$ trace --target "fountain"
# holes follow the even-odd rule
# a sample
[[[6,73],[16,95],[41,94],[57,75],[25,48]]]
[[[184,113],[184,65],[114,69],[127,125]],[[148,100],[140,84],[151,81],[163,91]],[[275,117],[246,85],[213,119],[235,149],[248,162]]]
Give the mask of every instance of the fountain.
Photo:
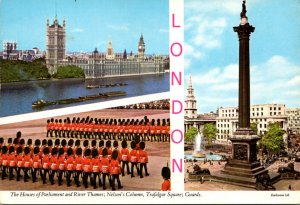
[[[192,156],[195,158],[205,158],[206,155],[205,154],[203,151],[204,151],[204,144],[202,142],[202,135],[200,133],[199,131],[195,139],[194,148],[194,152]]]

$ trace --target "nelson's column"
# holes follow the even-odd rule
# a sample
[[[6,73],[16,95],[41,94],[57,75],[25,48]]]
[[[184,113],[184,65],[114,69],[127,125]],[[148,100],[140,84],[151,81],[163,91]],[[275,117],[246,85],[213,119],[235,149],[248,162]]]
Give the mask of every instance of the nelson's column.
[[[249,46],[250,34],[256,29],[251,25],[249,23],[246,14],[246,2],[243,0],[240,25],[232,28],[237,32],[239,40],[239,111],[238,128],[231,139],[232,145],[232,157],[218,175],[215,176],[216,178],[226,182],[256,188],[258,183],[262,177],[269,179],[268,170],[261,166],[260,162],[257,159],[257,142],[260,138],[254,132],[250,127],[250,67]]]

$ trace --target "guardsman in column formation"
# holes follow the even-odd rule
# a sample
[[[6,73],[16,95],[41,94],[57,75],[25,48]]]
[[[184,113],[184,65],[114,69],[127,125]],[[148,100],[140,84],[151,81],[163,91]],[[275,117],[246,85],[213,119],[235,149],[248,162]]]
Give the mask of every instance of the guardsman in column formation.
[[[169,167],[164,167],[162,168],[162,172],[161,174],[164,180],[163,184],[162,182],[162,186],[161,190],[164,191],[171,191],[171,187],[170,176],[171,173]]]
[[[46,136],[47,137],[51,136],[51,126],[50,121],[48,118],[46,127],[47,131]]]
[[[122,148],[121,151],[121,155],[122,169],[121,167],[122,176],[125,176],[125,165],[127,169],[127,174],[129,175],[130,173],[131,175],[129,167],[129,162],[130,156],[129,151],[127,147],[127,141],[125,140],[123,140],[121,144]]]
[[[59,149],[60,147],[60,139],[56,139],[54,143],[55,147],[55,148]]]
[[[64,139],[62,139],[61,142],[61,147],[63,148],[64,152],[67,152],[67,141]]]
[[[104,148],[104,142],[105,141],[101,140],[100,139],[99,143],[98,151],[99,157],[100,162],[102,158],[102,152]]]
[[[21,146],[20,146],[16,148],[16,155],[17,153],[16,158],[16,176],[17,174],[16,179],[18,181],[20,181],[21,173],[22,168],[23,170],[23,150]]]
[[[58,161],[57,159],[58,167],[58,183],[60,187],[62,184],[62,178],[65,168],[65,158],[64,154],[65,152],[63,147],[61,147],[60,149],[59,147],[58,154]]]
[[[109,139],[107,142],[106,140],[106,145],[107,153],[108,151],[107,157],[110,162],[111,158],[112,151],[111,146],[111,142]]]
[[[97,187],[97,178],[99,178],[99,186],[101,186],[102,185],[100,173],[101,163],[98,157],[98,150],[96,149],[92,149],[92,158],[91,163],[93,176],[91,176],[92,180],[91,179],[91,183],[93,186],[95,190]]]
[[[23,167],[24,177],[24,182],[28,182],[28,178],[29,180],[30,178],[28,174],[29,169],[32,167],[32,162],[30,147],[25,147],[24,150],[23,164],[24,168]]]
[[[52,149],[50,161],[50,166],[51,170],[49,176],[49,180],[51,183],[52,186],[54,183],[54,176],[56,173],[58,169],[59,164],[58,163],[58,150],[56,147]]]
[[[75,142],[74,154],[75,153],[77,156],[76,152],[77,154],[77,149],[81,148],[81,145],[80,140],[77,139]]]
[[[117,151],[118,153],[118,159],[120,163],[121,160],[121,153],[119,149],[118,148],[118,141],[115,140],[113,143],[113,150],[111,151]]]
[[[52,139],[49,139],[47,144],[48,144],[49,153],[53,152],[52,151],[53,146],[53,142]]]
[[[45,147],[43,150],[44,155],[42,159],[42,172],[41,176],[43,181],[43,184],[46,184],[47,173],[49,176],[50,160],[49,154],[50,152],[48,147]]]
[[[32,140],[30,137],[27,141],[27,148],[28,146],[31,154],[33,153]]]
[[[40,172],[41,161],[40,160],[40,152],[39,145],[37,147],[37,143],[38,144],[40,144],[40,140],[36,140],[35,143],[36,146],[34,147],[33,151],[33,155],[32,159],[33,163],[31,172],[32,176],[32,181],[34,184],[37,180],[36,174],[39,172]]]
[[[108,177],[109,183],[110,185],[111,183],[111,179],[109,174],[110,168],[110,163],[108,157],[107,158],[108,152],[107,148],[104,148],[102,152],[103,157],[102,158],[101,164],[102,176],[103,186],[103,190],[106,190],[106,177]]]
[[[68,187],[71,186],[71,176],[75,168],[75,160],[73,154],[74,156],[73,150],[72,148],[68,148],[67,153],[67,157],[68,155],[66,162],[66,169],[67,171],[66,175],[67,185]]]
[[[13,180],[14,176],[13,171],[16,167],[16,162],[15,151],[14,146],[10,146],[9,151],[8,159],[9,163],[9,180]]]
[[[82,152],[82,148],[79,147],[79,149],[78,147],[75,153],[76,153],[75,164],[76,162],[75,175],[74,180],[77,187],[80,187],[80,183],[79,178],[81,176],[83,169],[83,163]]]
[[[137,142],[133,141],[131,143],[131,149],[132,149],[130,153],[131,170],[131,177],[134,177],[134,167],[136,167],[138,175],[139,173],[139,169],[137,163],[138,165],[138,154],[136,150],[136,143]]]
[[[7,176],[7,175],[6,171],[9,164],[8,156],[7,153],[8,149],[7,146],[2,146],[1,148],[3,149],[1,151],[2,155],[1,154],[2,162],[2,180],[4,180]]]
[[[145,148],[145,142],[140,142],[139,158],[140,166],[140,178],[143,178],[143,167],[145,170],[145,175],[148,176],[149,176],[149,174],[147,170],[148,157],[148,153],[144,150]]]
[[[119,155],[118,157],[119,153],[118,150],[114,150],[112,153],[112,159],[110,165],[110,173],[112,177],[112,179],[111,186],[113,191],[116,190],[115,185],[115,180],[117,180],[118,185],[118,189],[120,189],[124,187],[122,186],[120,181],[119,176],[121,173],[121,171],[119,161]]]
[[[91,158],[90,160],[91,150],[88,148],[87,148],[84,153],[84,157],[85,156],[83,160],[83,183],[86,189],[87,187],[88,189],[88,178],[90,177],[91,167]]]

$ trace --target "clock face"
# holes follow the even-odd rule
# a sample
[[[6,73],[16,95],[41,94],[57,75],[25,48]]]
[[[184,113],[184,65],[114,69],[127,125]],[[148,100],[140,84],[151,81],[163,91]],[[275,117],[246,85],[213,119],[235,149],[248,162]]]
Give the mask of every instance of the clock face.
[[[139,46],[139,49],[142,49],[142,46]]]

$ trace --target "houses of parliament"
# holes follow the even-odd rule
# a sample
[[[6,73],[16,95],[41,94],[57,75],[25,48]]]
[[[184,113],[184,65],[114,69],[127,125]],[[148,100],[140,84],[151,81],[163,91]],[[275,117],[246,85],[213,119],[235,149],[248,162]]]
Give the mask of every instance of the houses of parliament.
[[[105,52],[101,53],[95,48],[94,52],[86,53],[70,53],[66,54],[66,22],[64,18],[62,25],[59,24],[57,17],[56,16],[53,22],[50,26],[49,19],[47,19],[46,28],[46,63],[49,73],[52,74],[56,73],[59,66],[74,65],[83,68],[86,78],[92,78],[116,76],[133,75],[164,73],[169,60],[168,55],[145,55],[145,45],[143,35],[141,35],[137,46],[137,52],[135,55],[132,51],[127,53],[126,49],[121,53],[117,53],[114,51],[112,42],[110,39]]]

